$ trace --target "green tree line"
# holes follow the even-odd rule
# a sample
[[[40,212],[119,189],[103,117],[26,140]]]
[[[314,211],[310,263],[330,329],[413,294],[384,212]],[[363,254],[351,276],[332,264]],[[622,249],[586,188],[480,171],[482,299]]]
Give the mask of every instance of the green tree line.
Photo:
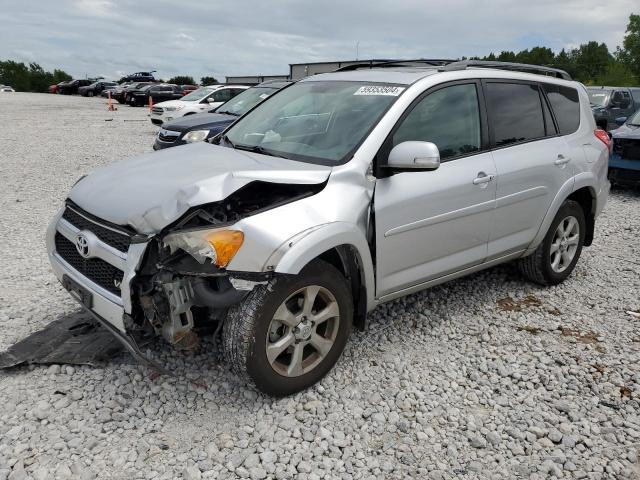
[[[46,71],[37,63],[31,63],[28,65],[9,60],[5,61],[0,61],[0,84],[9,85],[18,91],[41,92],[46,92],[49,85],[72,79],[71,75],[62,70],[56,69],[52,72]]]
[[[548,66],[562,69],[568,72],[574,79],[589,85],[630,86],[640,85],[640,15],[631,14],[629,19],[622,47],[618,47],[615,52],[610,52],[606,44],[591,41],[570,50],[563,49],[558,54],[546,47],[536,47],[518,52],[508,51],[503,51],[497,54],[492,53],[484,57],[474,57],[473,59],[522,63]]]

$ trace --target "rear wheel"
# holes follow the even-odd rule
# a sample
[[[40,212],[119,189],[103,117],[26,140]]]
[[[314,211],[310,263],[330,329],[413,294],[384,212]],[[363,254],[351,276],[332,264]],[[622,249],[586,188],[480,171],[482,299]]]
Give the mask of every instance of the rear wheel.
[[[303,269],[298,275],[277,277],[265,285],[259,285],[247,296],[243,302],[229,311],[223,330],[223,342],[225,355],[233,370],[265,393],[278,396],[288,395],[309,387],[318,381],[330,370],[340,357],[350,333],[353,315],[353,307],[350,289],[343,275],[328,263],[316,260]]]
[[[565,280],[572,272],[580,256],[586,231],[585,215],[580,205],[575,201],[567,200],[561,207],[553,220],[545,237],[534,253],[520,260],[518,265],[521,272],[530,280],[543,285],[556,285]]]

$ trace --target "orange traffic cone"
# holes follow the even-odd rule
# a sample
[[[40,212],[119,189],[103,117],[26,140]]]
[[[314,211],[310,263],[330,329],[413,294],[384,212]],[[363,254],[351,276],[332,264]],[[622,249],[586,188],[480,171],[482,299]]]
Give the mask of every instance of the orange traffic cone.
[[[108,93],[108,111],[115,111],[115,109],[112,102],[111,92],[109,90]]]

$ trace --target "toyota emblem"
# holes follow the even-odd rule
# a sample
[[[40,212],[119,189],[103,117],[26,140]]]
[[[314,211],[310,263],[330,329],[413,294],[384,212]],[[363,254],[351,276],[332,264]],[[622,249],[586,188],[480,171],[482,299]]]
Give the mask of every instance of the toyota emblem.
[[[89,258],[89,242],[86,236],[82,233],[77,233],[75,240],[75,245],[78,252],[83,258]]]

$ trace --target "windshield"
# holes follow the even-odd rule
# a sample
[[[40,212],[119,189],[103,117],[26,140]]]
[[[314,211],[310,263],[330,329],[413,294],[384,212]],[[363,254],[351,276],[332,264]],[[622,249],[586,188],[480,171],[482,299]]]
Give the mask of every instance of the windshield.
[[[182,101],[199,101],[201,100],[213,92],[213,90],[208,88],[200,88],[186,95],[181,98]]]
[[[406,88],[389,84],[366,84],[361,82],[331,81],[308,81],[298,83],[285,89],[244,116],[227,131],[224,138],[234,144],[235,148],[244,149],[306,162],[332,165],[344,163],[389,107]]]
[[[611,92],[610,90],[601,90],[603,89],[592,90],[588,89],[587,91],[589,96],[590,102],[591,104],[596,106],[605,107],[608,103]]]
[[[640,126],[640,110],[639,110],[632,114],[626,122],[627,125],[636,126]]]
[[[262,101],[277,91],[279,89],[260,87],[254,87],[244,91],[220,106],[216,111],[216,113],[223,113],[241,116]]]

